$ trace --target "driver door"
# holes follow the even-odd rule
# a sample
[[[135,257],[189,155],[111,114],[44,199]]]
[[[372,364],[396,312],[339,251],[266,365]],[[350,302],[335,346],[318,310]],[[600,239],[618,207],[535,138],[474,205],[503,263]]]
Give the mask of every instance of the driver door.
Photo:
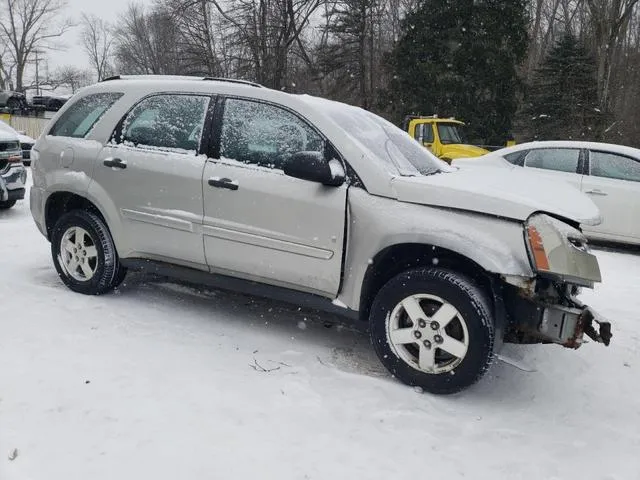
[[[209,159],[205,166],[203,181],[204,201],[204,243],[206,260],[212,272],[226,274],[331,297],[337,295],[340,283],[346,214],[347,184],[335,187],[286,176],[282,169],[285,161],[294,153],[302,151],[325,151],[325,142],[321,135],[305,121],[286,109],[271,104],[232,98],[225,101],[220,138],[220,153],[216,159]]]

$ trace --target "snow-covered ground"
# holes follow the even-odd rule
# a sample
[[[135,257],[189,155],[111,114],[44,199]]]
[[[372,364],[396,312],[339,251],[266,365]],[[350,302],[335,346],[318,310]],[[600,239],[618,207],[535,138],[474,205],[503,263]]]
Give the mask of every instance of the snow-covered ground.
[[[133,275],[117,293],[101,297],[86,297],[67,290],[58,279],[50,260],[48,242],[37,233],[25,201],[12,210],[0,213],[0,480],[223,479],[396,479],[400,478],[477,479],[640,479],[640,255],[599,252],[605,283],[582,297],[615,322],[611,348],[591,343],[574,352],[554,346],[509,347],[509,353],[537,369],[531,374],[497,362],[480,384],[454,397],[437,397],[419,393],[389,378],[377,361],[364,332],[340,324],[336,318],[252,298]]]

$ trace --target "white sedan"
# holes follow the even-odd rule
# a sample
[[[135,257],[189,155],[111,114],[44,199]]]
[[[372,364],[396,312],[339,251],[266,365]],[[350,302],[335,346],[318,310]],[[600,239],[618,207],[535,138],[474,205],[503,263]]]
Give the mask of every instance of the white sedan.
[[[636,244],[640,244],[640,149],[611,144],[573,141],[540,141],[526,143],[498,150],[480,157],[454,160],[452,164],[461,168],[480,167],[491,167],[517,169],[521,168],[528,169],[536,174],[565,180],[589,196],[601,211],[603,222],[596,226],[582,225],[585,234],[591,239]]]

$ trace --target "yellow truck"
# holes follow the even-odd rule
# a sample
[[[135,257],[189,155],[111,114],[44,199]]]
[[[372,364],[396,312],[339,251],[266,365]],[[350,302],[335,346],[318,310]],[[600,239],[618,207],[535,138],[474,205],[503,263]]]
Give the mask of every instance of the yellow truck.
[[[464,123],[452,118],[439,118],[436,116],[407,116],[404,121],[403,125],[403,129],[435,155],[445,161],[450,162],[454,159],[461,158],[475,157],[483,155],[489,152],[490,150],[466,143],[464,132]]]

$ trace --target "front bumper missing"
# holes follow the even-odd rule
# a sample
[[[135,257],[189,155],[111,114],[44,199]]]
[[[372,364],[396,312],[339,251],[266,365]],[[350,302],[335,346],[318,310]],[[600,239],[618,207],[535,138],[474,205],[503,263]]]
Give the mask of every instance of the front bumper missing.
[[[594,341],[609,346],[612,335],[610,323],[590,307],[581,305],[579,309],[560,306],[548,306],[542,308],[542,316],[538,331],[545,339],[553,343],[558,343],[569,348],[578,348],[584,341],[585,334]]]
[[[505,336],[505,342],[526,344],[533,343],[554,343],[562,345],[568,348],[579,348],[584,342],[585,335],[594,341],[609,346],[612,337],[611,323],[591,308],[572,298],[570,307],[554,304],[539,303],[522,299],[511,306],[511,316],[514,321],[509,332]]]

